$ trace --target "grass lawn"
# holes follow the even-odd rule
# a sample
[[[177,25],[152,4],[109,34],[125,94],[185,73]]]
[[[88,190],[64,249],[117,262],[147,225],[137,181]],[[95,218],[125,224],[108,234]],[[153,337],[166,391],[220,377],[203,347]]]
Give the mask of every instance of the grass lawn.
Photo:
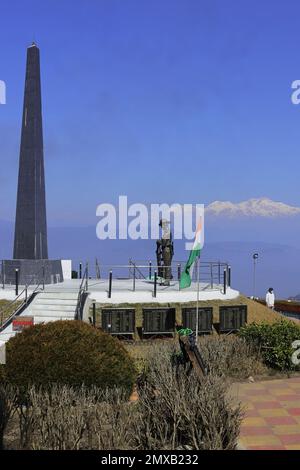
[[[10,300],[1,300],[0,298],[0,324],[14,312],[19,307],[22,302],[20,301],[18,301],[14,303],[11,305],[10,306],[11,302]]]

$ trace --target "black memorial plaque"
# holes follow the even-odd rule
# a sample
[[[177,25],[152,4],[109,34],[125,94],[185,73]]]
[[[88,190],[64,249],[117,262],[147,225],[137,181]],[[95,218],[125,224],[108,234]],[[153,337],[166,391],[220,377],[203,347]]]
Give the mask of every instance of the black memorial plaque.
[[[229,332],[238,330],[246,324],[247,320],[247,305],[238,305],[236,306],[222,306],[219,308],[220,328],[220,332]]]
[[[198,307],[198,333],[209,333],[212,331],[213,317],[213,307]],[[189,328],[194,331],[196,331],[196,307],[188,307],[186,308],[182,308],[182,320],[184,328]]]
[[[102,329],[107,332],[111,334],[120,335],[134,334],[135,330],[135,310],[128,308],[124,309],[118,308],[103,308],[102,311]]]
[[[175,308],[143,308],[143,334],[173,334],[175,327]]]

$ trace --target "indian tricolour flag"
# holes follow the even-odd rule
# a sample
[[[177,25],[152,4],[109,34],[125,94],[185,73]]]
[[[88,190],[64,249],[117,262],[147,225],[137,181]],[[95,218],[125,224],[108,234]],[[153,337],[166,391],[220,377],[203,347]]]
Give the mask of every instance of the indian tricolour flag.
[[[192,274],[195,261],[200,255],[201,245],[201,239],[202,221],[200,217],[199,223],[198,223],[195,235],[195,239],[192,250],[190,252],[188,260],[182,273],[180,279],[180,289],[184,289],[185,288],[190,287],[191,283]]]

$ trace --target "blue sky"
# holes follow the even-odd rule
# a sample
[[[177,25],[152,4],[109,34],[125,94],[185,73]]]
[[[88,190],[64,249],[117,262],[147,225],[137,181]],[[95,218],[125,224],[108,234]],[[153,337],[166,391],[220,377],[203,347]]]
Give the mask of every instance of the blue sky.
[[[0,78],[7,84],[7,104],[0,107],[0,219],[14,220],[26,51],[26,47],[35,39],[41,50],[44,129],[48,225],[80,225],[94,223],[97,203],[116,202],[119,194],[127,194],[130,202],[208,203],[217,199],[236,202],[253,197],[267,196],[273,199],[300,206],[299,179],[300,107],[291,104],[291,82],[300,78],[300,61],[298,47],[300,40],[299,16],[300,6],[296,0],[279,1],[211,0],[50,0],[3,0],[0,11]]]

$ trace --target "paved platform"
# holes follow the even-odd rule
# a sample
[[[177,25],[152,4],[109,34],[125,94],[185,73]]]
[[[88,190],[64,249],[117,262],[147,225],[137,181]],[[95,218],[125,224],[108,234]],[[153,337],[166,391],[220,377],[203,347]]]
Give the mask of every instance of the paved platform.
[[[153,282],[142,279],[136,279],[135,283],[130,279],[112,279],[112,292],[110,300],[108,297],[109,284],[107,279],[99,280],[89,279],[88,284],[88,291],[91,298],[101,303],[109,303],[113,304],[120,303],[159,303],[196,301],[197,297],[197,285],[194,281],[189,288],[179,290],[179,286],[177,281],[171,281],[170,286],[157,285],[157,296],[153,298]],[[225,294],[223,294],[223,285],[214,285],[213,287],[209,284],[201,282],[199,286],[199,300],[203,301],[212,300],[231,300],[237,298],[240,293],[236,290],[228,287]],[[56,284],[47,285],[44,291],[57,293],[62,292],[78,292],[81,283],[81,279],[72,279]],[[0,299],[14,299],[15,295],[14,286],[8,287],[5,289],[0,289]],[[20,285],[19,292],[24,288]],[[27,290],[30,294],[30,289]]]
[[[300,450],[300,377],[296,378],[263,381],[261,382],[234,384],[232,392],[234,397],[241,401],[245,408],[245,417],[242,423],[239,444],[240,449],[255,450]]]

